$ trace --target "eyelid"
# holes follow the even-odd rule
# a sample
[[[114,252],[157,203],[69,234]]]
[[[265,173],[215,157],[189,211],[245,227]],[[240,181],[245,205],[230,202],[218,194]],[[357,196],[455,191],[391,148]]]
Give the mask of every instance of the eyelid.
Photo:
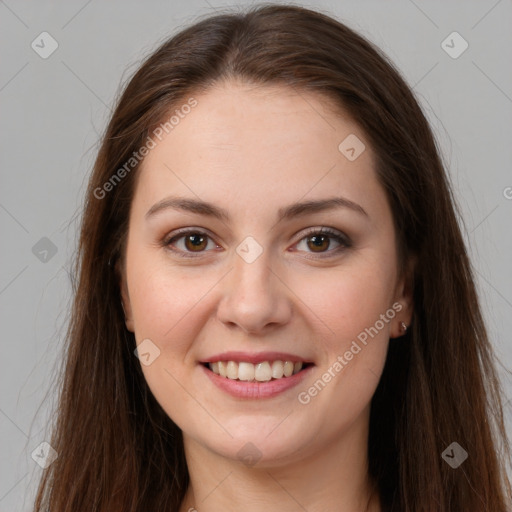
[[[196,253],[185,251],[178,249],[171,248],[171,242],[180,239],[189,234],[197,234],[202,235],[206,237],[212,241],[218,246],[220,245],[215,241],[215,237],[206,229],[202,228],[186,227],[188,228],[182,228],[175,231],[163,239],[162,245],[168,250],[179,256],[186,258],[193,258],[202,256],[209,251],[204,251]]]
[[[303,235],[292,245],[295,246],[301,242],[306,238],[314,234],[327,235],[340,243],[340,247],[317,253],[311,252],[306,253],[314,256],[306,256],[310,259],[317,259],[326,258],[338,254],[341,250],[346,249],[352,246],[350,238],[342,231],[326,226],[309,227],[304,231],[298,231]],[[165,237],[162,243],[164,247],[179,256],[186,258],[194,258],[202,256],[211,251],[200,251],[196,253],[172,248],[171,242],[180,239],[189,234],[196,234],[206,236],[218,246],[221,246],[216,241],[214,236],[207,230],[203,228],[188,227],[176,230],[171,234]],[[297,253],[302,251],[293,251]]]
[[[297,243],[301,241],[308,236],[315,234],[325,234],[335,238],[340,238],[344,244],[348,245],[352,244],[350,238],[343,232],[337,229],[326,226],[319,227],[315,227],[307,228],[305,232],[302,235],[300,239]]]

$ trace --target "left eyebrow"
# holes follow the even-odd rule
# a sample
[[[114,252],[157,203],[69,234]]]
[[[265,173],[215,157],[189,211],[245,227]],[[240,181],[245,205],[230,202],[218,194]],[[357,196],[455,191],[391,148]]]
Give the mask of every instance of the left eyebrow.
[[[351,210],[364,216],[369,217],[366,211],[358,204],[344,197],[330,198],[293,203],[278,210],[278,221],[290,219],[337,208],[346,208]],[[175,209],[197,214],[211,217],[228,222],[230,221],[230,215],[226,210],[208,202],[189,198],[170,196],[158,202],[151,207],[145,215],[146,219],[165,209]]]
[[[362,206],[344,197],[336,197],[324,199],[307,201],[294,203],[278,210],[278,220],[287,220],[296,217],[339,208],[346,208],[365,216],[369,217],[367,213]]]

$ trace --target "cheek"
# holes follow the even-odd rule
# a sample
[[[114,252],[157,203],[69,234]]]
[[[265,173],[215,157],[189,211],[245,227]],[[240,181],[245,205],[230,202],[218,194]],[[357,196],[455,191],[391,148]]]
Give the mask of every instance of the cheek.
[[[136,340],[141,340],[147,338],[151,339],[163,350],[177,353],[186,350],[200,326],[196,316],[201,313],[201,301],[216,282],[205,273],[189,269],[179,270],[163,263],[157,259],[143,258],[136,255],[132,259],[131,264],[130,299],[134,321]]]
[[[191,397],[197,393],[191,394],[184,389],[184,385],[190,381],[190,367],[192,350],[195,341],[199,336],[207,318],[205,307],[208,292],[218,279],[209,278],[205,273],[194,275],[189,269],[181,271],[159,262],[151,264],[149,258],[144,260],[133,257],[130,290],[130,294],[137,344],[147,339],[151,340],[159,350],[158,356],[148,365],[144,365],[141,360],[144,377],[153,395],[170,417],[182,428],[189,417],[198,417],[197,402]]]
[[[303,287],[299,295],[314,314],[310,316],[318,327],[319,337],[321,341],[323,355],[317,378],[309,387],[300,388],[299,402],[306,405],[304,411],[324,417],[335,435],[339,426],[340,418],[339,413],[343,411],[343,422],[348,422],[359,416],[369,403],[377,386],[385,363],[389,340],[389,330],[396,311],[391,307],[392,295],[390,289],[392,284],[380,268],[371,267],[357,271],[350,269],[340,270],[315,280],[314,286]]]
[[[309,316],[316,327],[323,354],[318,386],[309,393],[308,389],[303,390],[315,404],[319,412],[326,409],[331,410],[334,403],[350,416],[357,415],[370,400],[377,385],[385,363],[388,346],[391,323],[397,312],[392,307],[395,274],[393,270],[393,259],[367,256],[355,258],[335,270],[317,273],[315,280],[307,279],[297,280],[295,289],[310,311]]]
[[[374,264],[341,267],[335,270],[318,271],[314,279],[302,276],[293,286],[301,300],[321,322],[322,328],[328,337],[337,340],[338,345],[355,338],[366,329],[374,325],[379,319],[381,314],[385,314],[390,308],[392,304],[394,276],[392,271],[382,265]],[[384,328],[378,324],[386,337],[391,324],[386,323]]]

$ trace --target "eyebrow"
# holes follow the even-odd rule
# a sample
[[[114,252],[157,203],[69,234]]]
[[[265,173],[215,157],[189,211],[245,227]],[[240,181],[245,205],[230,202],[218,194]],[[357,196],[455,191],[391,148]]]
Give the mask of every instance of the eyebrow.
[[[278,221],[285,220],[289,220],[293,218],[339,208],[346,208],[351,210],[364,216],[369,217],[366,211],[358,204],[346,198],[340,197],[328,198],[294,203],[278,209]],[[168,209],[174,209],[211,217],[227,222],[231,221],[228,211],[213,204],[205,201],[182,197],[170,196],[158,202],[151,207],[145,215],[145,218],[148,219],[159,212]]]

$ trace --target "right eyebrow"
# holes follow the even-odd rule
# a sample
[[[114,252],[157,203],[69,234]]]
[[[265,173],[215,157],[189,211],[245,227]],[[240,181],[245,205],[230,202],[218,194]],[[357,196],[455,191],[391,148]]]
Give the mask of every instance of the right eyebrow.
[[[278,221],[290,219],[337,208],[347,208],[360,214],[368,217],[367,212],[358,204],[344,197],[334,197],[330,198],[293,203],[278,210]],[[185,211],[192,213],[213,217],[226,222],[230,222],[230,215],[228,211],[211,203],[194,199],[174,196],[170,196],[158,202],[151,207],[144,217],[148,218],[159,212],[170,208]]]

